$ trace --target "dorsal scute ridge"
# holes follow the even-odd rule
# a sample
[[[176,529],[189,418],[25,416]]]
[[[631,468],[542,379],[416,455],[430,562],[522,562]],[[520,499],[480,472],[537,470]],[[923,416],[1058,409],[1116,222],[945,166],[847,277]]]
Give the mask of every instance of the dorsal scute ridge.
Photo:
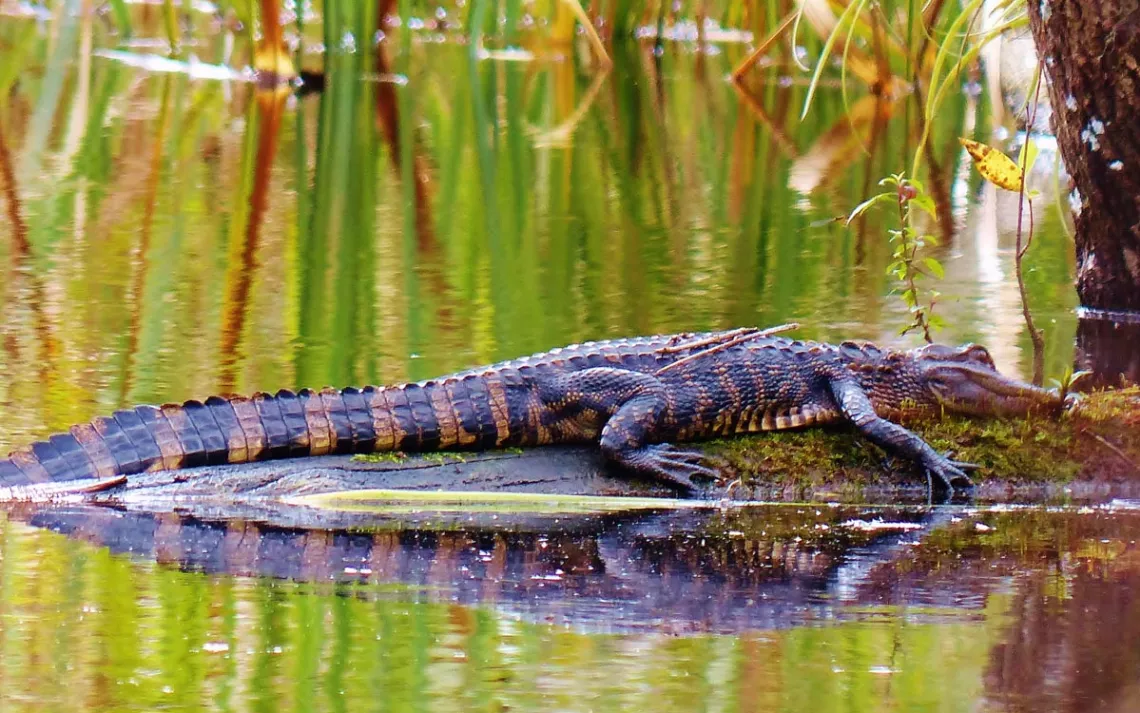
[[[481,375],[497,374],[509,369],[520,369],[525,366],[536,367],[552,364],[556,361],[564,363],[571,359],[579,357],[601,356],[609,352],[618,353],[638,346],[650,349],[660,349],[688,341],[697,340],[732,331],[733,330],[717,330],[705,332],[688,332],[676,334],[659,334],[650,336],[626,337],[605,340],[589,341],[563,346],[555,347],[549,350],[518,358],[502,361],[457,372],[449,376],[462,377],[472,374]],[[422,386],[424,382],[414,382]],[[685,355],[681,351],[678,356]]]

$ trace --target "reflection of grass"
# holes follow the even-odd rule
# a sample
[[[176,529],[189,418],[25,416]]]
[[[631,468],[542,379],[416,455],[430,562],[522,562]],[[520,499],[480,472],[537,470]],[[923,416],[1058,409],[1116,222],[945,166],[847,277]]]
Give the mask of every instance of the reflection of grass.
[[[108,4],[111,10],[113,16],[119,33],[124,40],[130,39],[132,32],[132,28],[130,14],[125,0],[109,0]]]
[[[316,172],[309,174],[309,151],[304,134],[298,135],[294,159],[298,197],[297,261],[295,279],[297,337],[302,345],[294,355],[297,385],[355,383],[372,376],[373,344],[361,336],[376,315],[375,275],[377,179],[375,158],[382,148],[375,126],[374,85],[359,78],[372,72],[372,53],[362,51],[350,53],[338,52],[326,54],[326,86],[321,93],[313,159]],[[327,42],[338,42],[345,33],[370,38],[376,21],[368,12],[358,17],[339,4],[329,4],[325,30]]]
[[[19,34],[13,39],[0,37],[0,42],[4,47],[4,62],[0,64],[0,96],[8,97],[12,86],[20,75],[20,69],[26,66],[26,60],[35,44],[37,33],[29,29]]]
[[[225,279],[225,295],[223,300],[221,337],[219,347],[219,389],[227,393],[235,391],[237,382],[236,366],[240,355],[245,324],[251,311],[250,299],[252,283],[258,270],[262,226],[270,204],[270,172],[277,149],[279,128],[288,91],[279,86],[273,90],[259,90],[248,117],[248,130],[241,168],[243,196],[247,196],[248,204],[233,212],[230,224]]]

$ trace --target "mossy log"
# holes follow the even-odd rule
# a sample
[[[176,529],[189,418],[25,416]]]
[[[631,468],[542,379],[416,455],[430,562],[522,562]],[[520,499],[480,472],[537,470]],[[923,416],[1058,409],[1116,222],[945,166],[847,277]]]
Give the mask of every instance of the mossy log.
[[[515,493],[539,496],[641,497],[677,498],[679,493],[660,483],[632,477],[605,464],[594,447],[553,447],[540,449],[418,455],[332,456],[237,466],[215,467],[132,476],[126,485],[88,498],[140,509],[248,509],[252,515],[272,503],[352,509],[360,506],[362,491],[385,491],[375,497],[393,502],[392,491],[430,493]],[[955,453],[955,458],[979,464],[975,497],[991,500],[1035,499],[1063,497],[1096,500],[1112,497],[1135,497],[1140,491],[1140,388],[1087,395],[1071,412],[1058,419],[997,419],[952,417],[906,423],[937,448]],[[701,446],[725,476],[697,494],[705,500],[834,500],[851,502],[925,499],[928,494],[926,478],[913,464],[890,458],[851,429],[840,427],[783,432],[711,442]],[[453,507],[475,506],[474,501],[457,496],[450,499]],[[585,502],[574,508],[611,507],[599,502]],[[339,499],[328,494],[356,492]]]
[[[977,486],[974,495],[986,499],[1051,496],[1068,493],[1086,497],[1131,495],[1140,489],[1140,387],[1085,394],[1074,408],[1059,418],[1040,417],[1001,419],[947,415],[941,418],[904,421],[904,425],[918,433],[935,448],[953,453],[953,458],[981,466],[973,478]],[[886,458],[883,452],[847,428],[779,432],[755,438],[719,441],[710,444],[709,452],[724,461],[723,471],[735,474],[735,486],[744,488],[748,496],[766,499],[820,497],[828,493],[845,500],[922,491],[928,486],[920,470],[912,464]]]

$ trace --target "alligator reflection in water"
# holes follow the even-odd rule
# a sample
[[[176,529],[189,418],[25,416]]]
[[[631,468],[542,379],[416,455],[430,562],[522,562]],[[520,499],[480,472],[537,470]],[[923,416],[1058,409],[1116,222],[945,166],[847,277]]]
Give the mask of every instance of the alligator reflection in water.
[[[666,626],[674,630],[738,631],[759,628],[780,628],[835,616],[835,603],[848,598],[859,579],[900,554],[899,544],[931,524],[931,516],[919,510],[767,506],[738,511],[699,510],[578,516],[496,515],[497,525],[470,525],[471,515],[423,512],[386,518],[378,528],[331,531],[201,519],[172,513],[139,513],[92,506],[53,507],[26,512],[26,522],[108,547],[113,552],[148,557],[189,570],[310,581],[359,581],[427,587],[428,596],[464,603],[491,603],[535,620],[558,619],[583,628],[627,629]]]

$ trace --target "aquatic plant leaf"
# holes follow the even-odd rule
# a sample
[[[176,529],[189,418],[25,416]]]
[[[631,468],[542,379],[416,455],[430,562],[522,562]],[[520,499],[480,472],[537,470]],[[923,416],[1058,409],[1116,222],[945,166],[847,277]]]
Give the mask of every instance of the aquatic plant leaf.
[[[932,257],[925,257],[923,260],[925,267],[931,272],[933,276],[939,279],[943,279],[945,276],[944,266],[936,259]]]
[[[987,180],[999,187],[1014,192],[1020,192],[1023,185],[1021,168],[1010,158],[1002,152],[985,144],[964,138],[958,138],[961,144],[971,156],[979,173]]]
[[[717,506],[712,501],[686,500],[652,497],[620,497],[547,493],[484,491],[422,491],[379,489],[342,491],[295,496],[288,501],[323,510],[386,513],[437,511],[524,513],[600,513],[639,510],[664,510],[701,509]]]
[[[876,204],[885,200],[894,199],[895,194],[891,192],[883,192],[871,197],[858,205],[850,214],[846,220],[849,225],[850,223]]]
[[[1038,155],[1039,149],[1036,142],[1031,139],[1027,139],[1023,144],[1018,154],[1017,165],[1025,170],[1024,172],[1027,176],[1031,171],[1034,165]]]
[[[937,219],[936,207],[932,196],[928,194],[921,194],[910,200],[911,204],[926,213],[932,218]]]

